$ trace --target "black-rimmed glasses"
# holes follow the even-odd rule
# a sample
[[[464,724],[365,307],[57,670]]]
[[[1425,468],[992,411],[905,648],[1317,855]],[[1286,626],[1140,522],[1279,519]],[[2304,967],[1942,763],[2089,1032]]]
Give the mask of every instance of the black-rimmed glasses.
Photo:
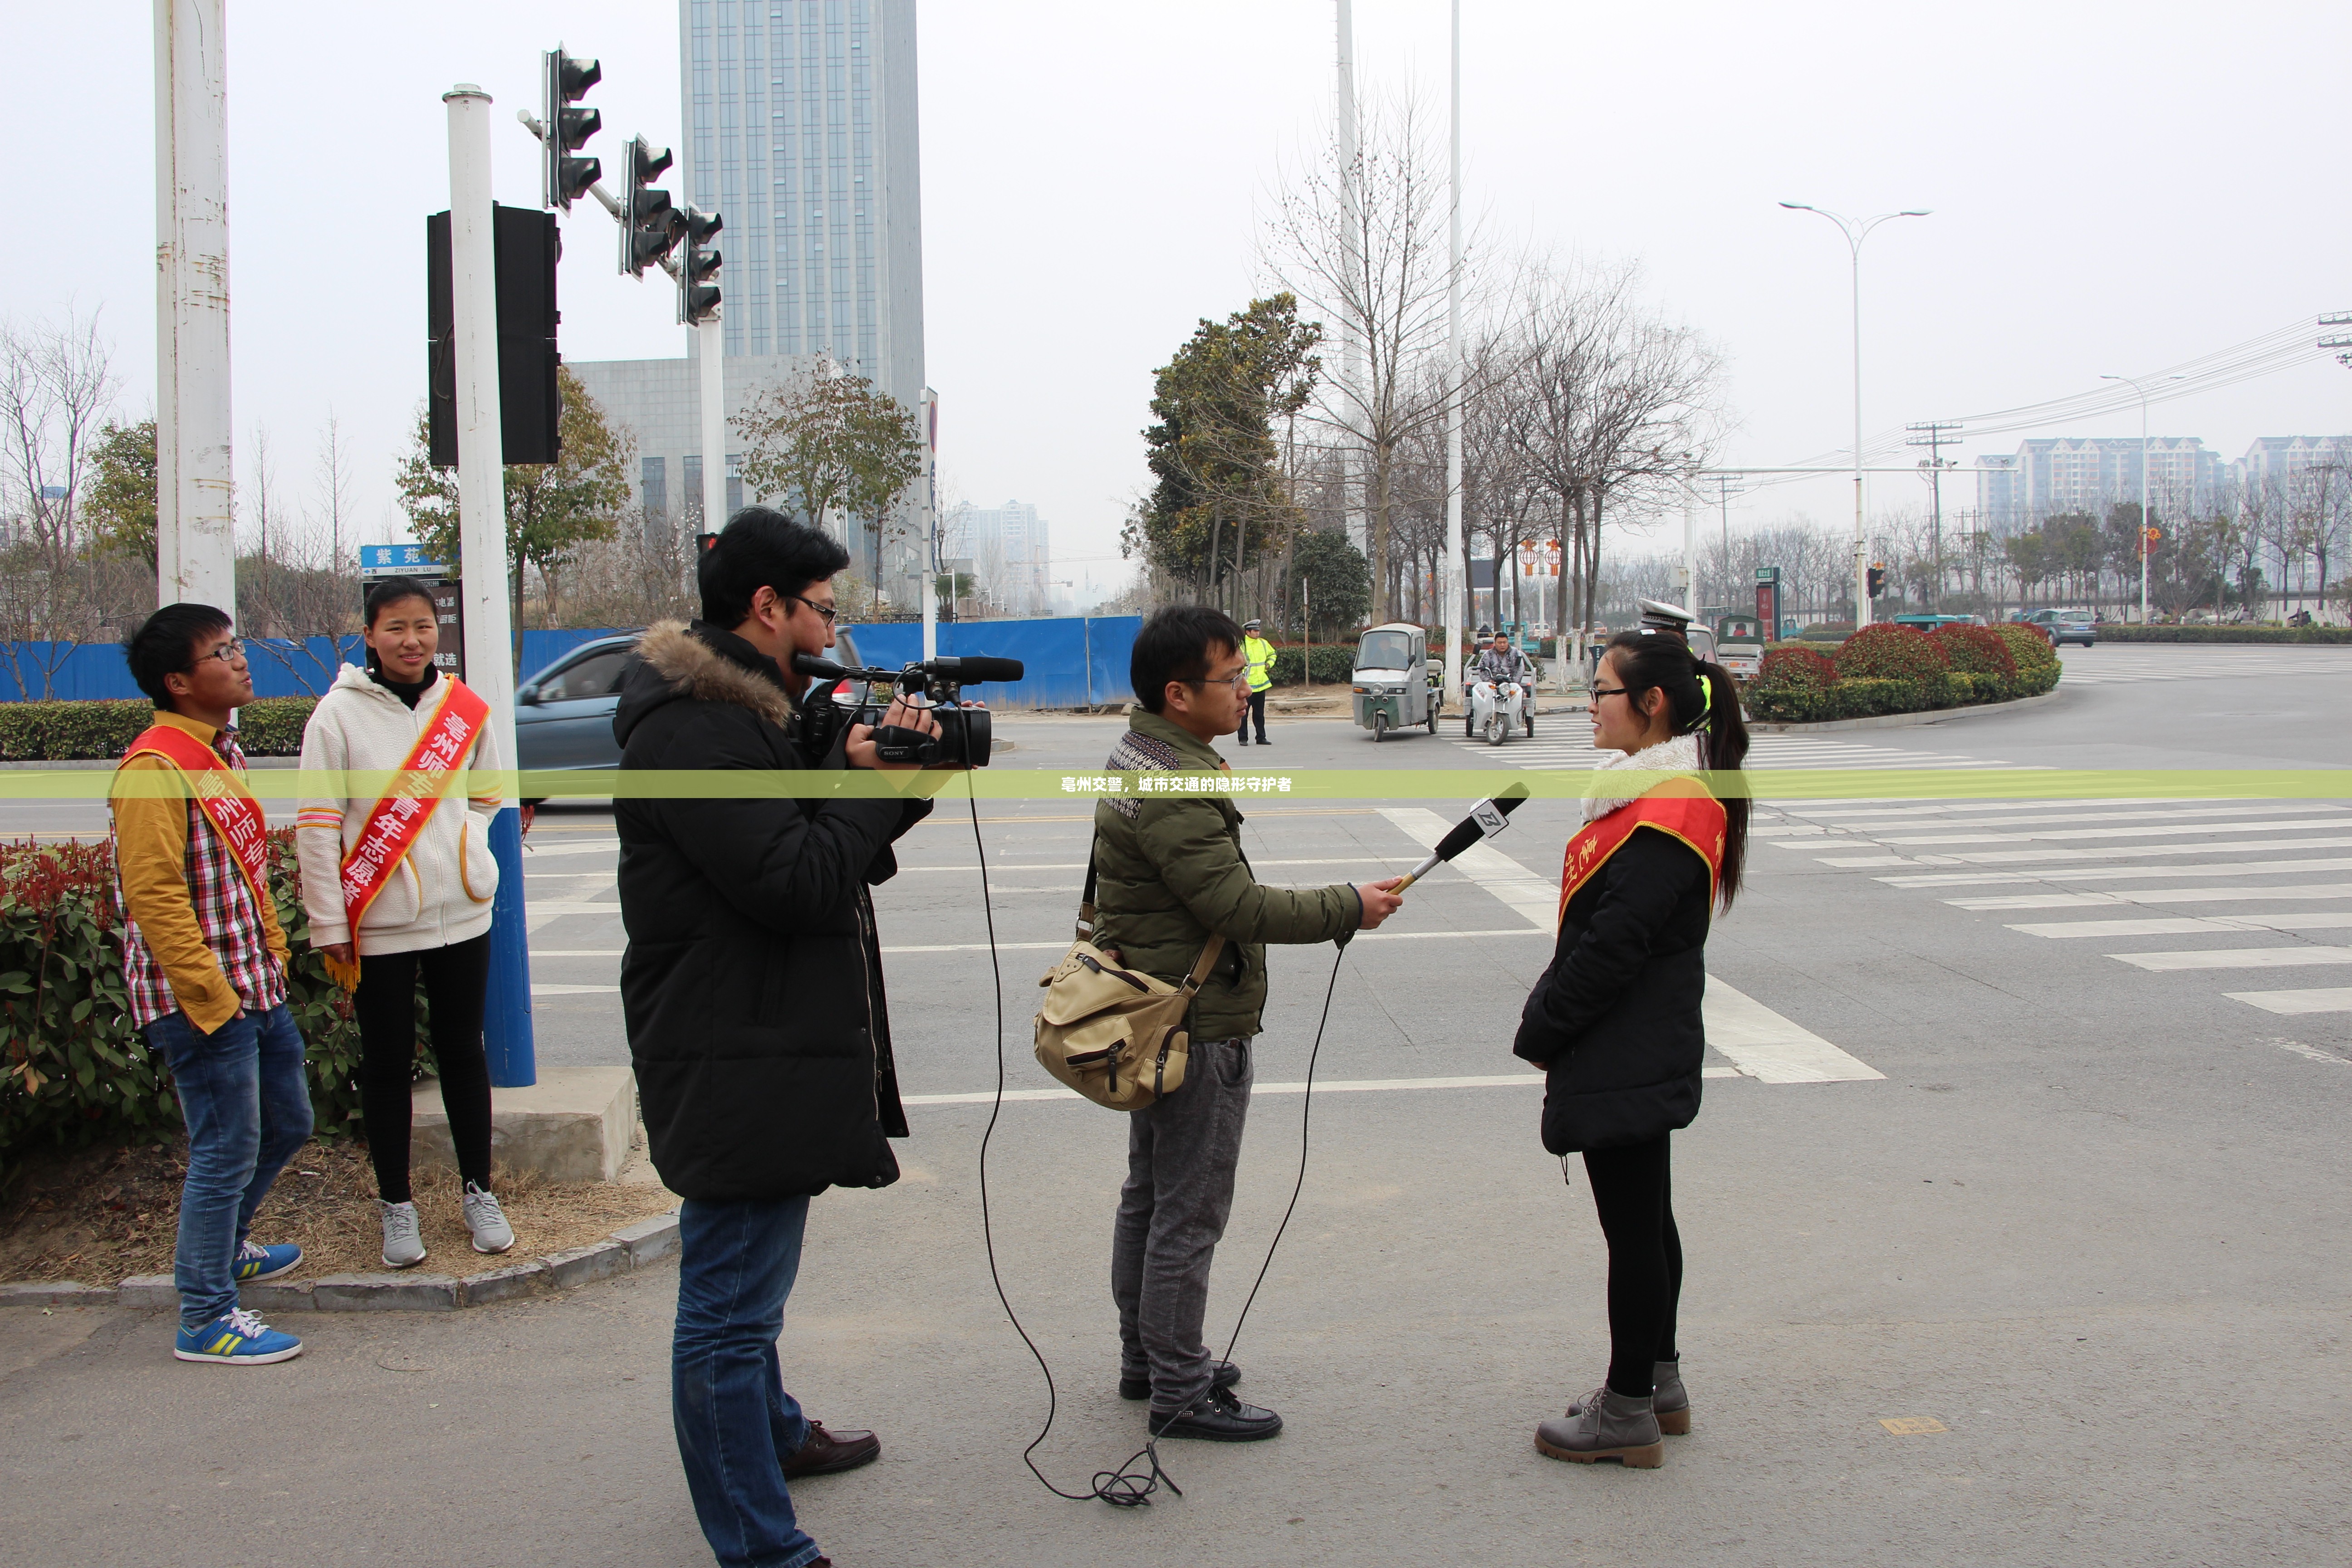
[[[786,596],[810,608],[820,616],[827,626],[831,626],[835,623],[838,612],[837,606],[821,605],[797,595]]]

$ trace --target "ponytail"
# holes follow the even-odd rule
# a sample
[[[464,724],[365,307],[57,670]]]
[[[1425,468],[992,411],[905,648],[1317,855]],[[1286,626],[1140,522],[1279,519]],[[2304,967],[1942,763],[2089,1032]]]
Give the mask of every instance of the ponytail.
[[[1740,771],[1749,747],[1737,684],[1723,666],[1696,658],[1682,637],[1651,629],[1618,633],[1607,646],[1616,656],[1612,668],[1637,712],[1643,710],[1647,691],[1655,688],[1664,693],[1675,732],[1698,738],[1701,769],[1716,772]],[[1717,888],[1719,909],[1727,913],[1742,882],[1751,804],[1745,789],[1728,794],[1717,792],[1727,817]]]

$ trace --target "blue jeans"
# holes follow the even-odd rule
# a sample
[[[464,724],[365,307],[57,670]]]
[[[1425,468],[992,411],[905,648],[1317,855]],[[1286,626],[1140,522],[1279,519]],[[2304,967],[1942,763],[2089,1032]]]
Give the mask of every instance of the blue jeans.
[[[259,1013],[247,1009],[209,1035],[196,1029],[184,1013],[175,1011],[145,1026],[143,1035],[170,1068],[191,1144],[180,1210],[173,1269],[184,1328],[202,1328],[237,1305],[235,1257],[250,1230],[256,1211],[279,1172],[314,1130],[304,1068],[305,1044],[285,1005]]]
[[[809,1200],[805,1195],[778,1201],[683,1202],[680,1211],[680,1277],[673,1353],[674,1426],[691,1497],[702,1530],[722,1568],[802,1568],[821,1555],[815,1542],[798,1526],[781,1466],[805,1443],[810,1431],[798,1404],[782,1389],[777,1348],[784,1307],[799,1267]]]

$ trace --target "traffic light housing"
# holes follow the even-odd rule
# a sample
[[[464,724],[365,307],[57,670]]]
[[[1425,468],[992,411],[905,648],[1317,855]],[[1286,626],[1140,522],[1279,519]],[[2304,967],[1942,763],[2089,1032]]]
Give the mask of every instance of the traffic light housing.
[[[667,192],[650,184],[670,167],[674,159],[668,148],[652,146],[641,136],[632,138],[624,149],[625,191],[620,228],[620,270],[640,279],[648,267],[657,266],[676,246],[679,237],[676,211]]]
[[[1870,598],[1874,599],[1882,595],[1886,578],[1886,569],[1883,563],[1872,563],[1867,570],[1867,592]]]
[[[601,129],[601,112],[593,108],[570,108],[602,79],[599,61],[567,56],[560,44],[555,50],[543,54],[542,95],[545,132],[542,141],[542,205],[569,210],[575,199],[601,178],[601,164],[596,158],[572,155]]]
[[[721,267],[721,254],[709,244],[723,226],[719,214],[704,214],[689,205],[678,216],[678,319],[682,324],[696,325],[714,316],[720,302],[720,289],[711,280]]]

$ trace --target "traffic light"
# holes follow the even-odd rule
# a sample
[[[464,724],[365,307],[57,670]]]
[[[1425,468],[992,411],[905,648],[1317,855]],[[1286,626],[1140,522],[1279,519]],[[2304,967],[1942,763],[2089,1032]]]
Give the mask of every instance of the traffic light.
[[[1883,563],[1872,563],[1867,571],[1867,594],[1870,598],[1874,599],[1881,596],[1886,580],[1886,569]]]
[[[592,108],[570,108],[602,79],[599,61],[568,57],[560,44],[556,50],[543,54],[542,101],[545,132],[542,142],[542,205],[570,210],[574,199],[601,179],[601,166],[597,159],[572,155],[601,128],[601,112]]]
[[[646,268],[659,264],[678,241],[676,216],[668,192],[650,186],[674,162],[669,148],[650,146],[642,136],[632,138],[624,150],[625,192],[622,208],[620,265],[622,272],[640,278]]]
[[[708,280],[716,275],[721,265],[721,253],[709,247],[709,239],[723,227],[719,214],[704,214],[689,205],[680,215],[678,224],[678,318],[682,324],[696,325],[712,317],[720,303],[720,288]]]

